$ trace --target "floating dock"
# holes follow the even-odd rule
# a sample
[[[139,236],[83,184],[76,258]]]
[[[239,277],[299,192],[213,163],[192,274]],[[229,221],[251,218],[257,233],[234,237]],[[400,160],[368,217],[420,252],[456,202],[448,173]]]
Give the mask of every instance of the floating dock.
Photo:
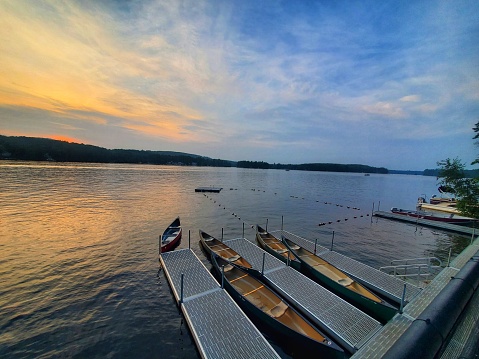
[[[213,187],[200,187],[195,189],[195,192],[202,192],[219,193],[222,189],[223,188]]]
[[[377,321],[342,299],[294,269],[288,266],[253,243],[243,238],[229,240],[224,242],[244,258],[256,269],[263,272],[266,280],[313,323],[319,327],[346,350],[353,353],[360,348],[374,335],[382,328],[381,324]]]
[[[298,245],[314,253],[319,257],[330,263],[352,277],[365,286],[397,304],[401,304],[402,297],[404,290],[404,285],[406,285],[405,302],[410,302],[414,297],[420,293],[421,289],[396,277],[391,276],[386,273],[350,258],[339,253],[318,245],[310,241],[286,231],[282,230],[269,232],[279,238],[284,236],[294,242]]]
[[[442,222],[411,217],[404,215],[397,214],[390,212],[376,211],[373,216],[389,219],[396,220],[409,223],[438,229],[458,233],[465,235],[475,235],[476,232],[475,228],[470,227],[451,224]]]
[[[479,323],[479,298],[478,277],[470,267],[475,266],[476,273],[479,260],[479,239],[469,246],[435,277],[427,287],[409,303],[405,306],[402,314],[398,314],[381,329],[370,341],[350,358],[354,359],[365,358],[371,359],[387,357],[392,358],[399,358],[422,357],[421,350],[429,357],[451,358],[468,357],[463,354],[469,344],[475,350],[477,343],[477,335],[473,335]],[[457,282],[465,283],[466,291],[454,290],[454,286],[458,286]],[[461,301],[466,306],[463,312],[459,306]],[[445,346],[446,336],[451,338]],[[442,352],[441,356],[437,356],[439,348]],[[422,331],[416,328],[422,325]],[[453,287],[445,288],[452,283]],[[475,289],[472,283],[475,279]],[[445,295],[449,300],[444,300]]]
[[[183,313],[202,358],[239,358],[280,358],[265,338],[238,306],[225,290],[221,288],[209,271],[201,262],[191,249],[183,249],[161,254],[160,261],[175,298]]]

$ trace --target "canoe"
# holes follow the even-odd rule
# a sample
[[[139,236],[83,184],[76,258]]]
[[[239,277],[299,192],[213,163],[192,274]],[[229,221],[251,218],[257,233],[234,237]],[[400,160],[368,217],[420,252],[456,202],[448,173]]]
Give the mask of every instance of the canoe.
[[[304,274],[308,276],[331,291],[383,323],[388,322],[397,312],[396,308],[372,292],[342,271],[330,263],[283,236],[283,242],[297,259],[301,262],[301,268]]]
[[[228,262],[233,263],[247,269],[252,269],[252,265],[231,248],[222,242],[212,236],[201,230],[199,230],[200,243],[201,243],[208,256],[215,254],[219,256]]]
[[[261,227],[257,224],[256,238],[258,245],[272,255],[286,263],[287,263],[295,269],[301,272],[301,263],[281,241]]]
[[[160,238],[161,244],[161,252],[165,252],[170,251],[175,248],[175,246],[179,244],[182,236],[182,230],[179,217],[177,217],[164,231]]]
[[[263,282],[249,274],[240,267],[225,260],[221,257],[212,253],[211,260],[214,267],[220,277],[225,276],[219,281],[224,283],[224,287],[241,308],[258,327],[271,335],[276,342],[287,352],[295,357],[312,357],[345,358],[343,350],[336,344],[311,324]]]

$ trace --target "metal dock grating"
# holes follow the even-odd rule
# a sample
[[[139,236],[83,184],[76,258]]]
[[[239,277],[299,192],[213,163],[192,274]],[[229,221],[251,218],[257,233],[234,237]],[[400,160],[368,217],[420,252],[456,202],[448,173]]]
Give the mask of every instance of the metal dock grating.
[[[261,250],[257,251],[250,251],[251,246],[257,247],[255,244],[243,238],[239,238],[225,241],[225,244],[232,248],[241,255],[241,253],[248,253],[248,258],[244,257],[256,270],[261,271],[262,269],[263,257],[263,253],[266,253],[264,267],[264,272],[266,273],[280,268],[285,267],[285,263]]]
[[[336,341],[351,352],[353,352],[362,345],[375,333],[381,328],[381,324],[377,321],[318,284],[292,268],[287,266],[246,239],[236,239],[225,242],[253,265],[254,269],[261,270],[263,252],[267,262],[273,259],[281,264],[269,271],[265,271],[265,277],[278,291],[292,302],[312,321],[322,329]]]
[[[479,291],[476,291],[466,311],[462,317],[456,330],[441,356],[441,359],[452,359],[461,357],[466,358],[467,353],[463,353],[463,351],[474,351],[476,345],[477,345],[476,341],[470,341],[469,339],[474,330],[478,331],[479,317]]]
[[[227,292],[221,288],[208,270],[190,249],[184,249],[161,254],[160,260],[177,302],[181,299],[181,274],[184,274],[183,289],[183,303],[179,303],[197,346],[201,356],[205,358],[221,359],[226,358],[280,358],[261,333],[241,310]]]
[[[251,329],[251,323],[245,315],[235,305],[231,305],[231,299],[225,291],[217,291],[213,293],[199,297],[195,300],[184,303],[185,311],[185,315],[189,320],[198,339],[205,357],[211,358],[279,358],[269,347],[264,345],[265,340],[261,333]]]
[[[382,358],[389,349],[411,324],[411,320],[401,315],[396,315],[392,320],[385,325],[383,329],[358,351],[350,358],[359,359],[377,359]]]

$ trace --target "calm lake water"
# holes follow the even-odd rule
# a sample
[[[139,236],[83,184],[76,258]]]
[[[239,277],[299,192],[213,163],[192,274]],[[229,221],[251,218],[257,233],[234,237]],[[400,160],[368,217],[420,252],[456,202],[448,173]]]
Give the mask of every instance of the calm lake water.
[[[334,230],[334,249],[377,268],[393,260],[434,255],[446,261],[450,247],[455,256],[469,243],[469,238],[407,224],[369,217],[373,207],[388,211],[392,206],[413,209],[419,194],[436,194],[436,178],[419,176],[346,174],[296,171],[105,164],[62,164],[2,161],[0,165],[0,349],[0,357],[30,358],[79,357],[197,358],[198,354],[173,298],[163,272],[158,272],[158,236],[177,215],[181,217],[184,234],[180,248],[188,248],[188,230],[191,230],[191,247],[206,265],[210,267],[198,245],[198,229],[220,238],[224,227],[224,239],[241,237],[245,222],[245,237],[254,241],[253,224],[268,224],[269,230],[280,229],[283,215],[284,229],[329,247]],[[195,193],[194,188],[204,186],[223,187],[220,194]],[[325,226],[317,226],[322,222],[333,222]]]

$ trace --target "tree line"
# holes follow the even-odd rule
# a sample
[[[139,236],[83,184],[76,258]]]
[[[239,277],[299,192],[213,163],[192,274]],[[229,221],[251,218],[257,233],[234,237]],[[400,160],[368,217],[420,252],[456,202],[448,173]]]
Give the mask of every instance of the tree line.
[[[0,136],[0,158],[5,159],[32,161],[80,162],[103,163],[119,163],[168,165],[169,164],[179,165],[198,166],[230,167],[235,164],[231,161],[217,159],[179,152],[163,151],[129,150],[131,149],[108,149],[96,146],[42,138],[7,136]]]

